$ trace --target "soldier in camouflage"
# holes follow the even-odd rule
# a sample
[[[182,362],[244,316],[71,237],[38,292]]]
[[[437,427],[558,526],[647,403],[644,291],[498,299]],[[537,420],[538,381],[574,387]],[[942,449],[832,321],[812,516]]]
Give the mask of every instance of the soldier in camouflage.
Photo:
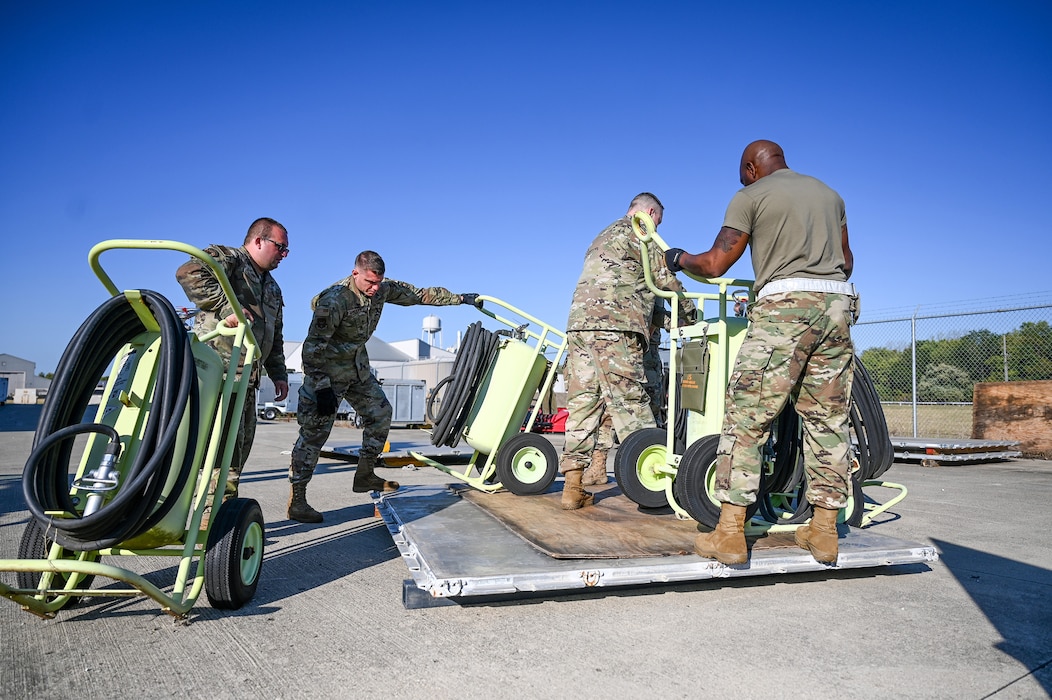
[[[406,283],[384,278],[386,264],[374,251],[364,251],[357,256],[352,274],[324,290],[312,300],[313,316],[302,350],[304,381],[300,388],[297,414],[299,436],[293,448],[289,473],[291,488],[287,517],[302,522],[321,522],[324,517],[307,503],[305,494],[318,460],[320,451],[329,437],[340,401],[345,398],[362,420],[363,439],[352,487],[354,492],[393,491],[400,486],[375,475],[374,468],[385,466],[379,457],[387,440],[391,424],[392,408],[370,367],[366,344],[378,325],[385,302],[402,306],[476,304],[478,294],[455,294],[442,287],[418,288]]]
[[[237,496],[240,477],[254,440],[256,421],[256,390],[259,385],[260,366],[265,369],[275,386],[275,400],[283,400],[288,392],[287,372],[284,355],[282,306],[283,302],[281,291],[271,273],[289,253],[287,230],[272,218],[260,218],[250,225],[242,246],[236,248],[216,245],[204,249],[223,269],[251,327],[260,352],[251,369],[250,386],[246,396],[224,492],[224,501]],[[193,330],[199,337],[211,332],[221,324],[231,327],[238,325],[234,310],[211,269],[197,258],[193,258],[176,270],[176,278],[192,304],[198,308]],[[228,368],[234,340],[229,336],[220,336],[210,341]]]
[[[585,256],[583,270],[574,292],[567,329],[567,420],[565,442],[560,468],[565,478],[561,501],[562,509],[572,510],[593,504],[593,495],[582,488],[584,470],[594,464],[589,481],[599,478],[599,459],[595,457],[602,425],[607,413],[620,440],[636,430],[656,426],[646,386],[643,357],[648,345],[655,295],[646,285],[642,257],[642,247],[632,228],[631,217],[637,212],[647,212],[657,226],[661,221],[664,207],[652,193],[642,193],[633,199],[625,216],[612,223],[595,238]],[[682,291],[683,287],[668,269],[658,249],[650,246],[649,262],[655,283],[663,289]],[[693,303],[683,300],[684,318],[692,318],[695,312]],[[606,481],[605,456],[602,452],[602,482]]]
[[[669,323],[664,300],[655,296],[654,310],[650,322],[650,339],[643,358],[646,391],[656,426],[662,428],[666,425],[665,414],[666,399],[663,378],[663,364],[660,357],[659,348],[662,328]],[[595,444],[589,463],[582,476],[582,486],[597,485],[605,485],[608,481],[607,469],[609,452],[615,444],[616,437],[610,412],[604,411],[603,418],[597,431]],[[569,384],[569,374],[564,372],[564,378]]]
[[[720,519],[716,529],[695,539],[695,552],[726,564],[741,564],[749,560],[744,528],[746,508],[758,498],[762,450],[777,416],[790,398],[802,420],[805,439],[806,498],[815,507],[812,521],[796,531],[796,542],[821,562],[836,563],[838,552],[837,514],[847,501],[850,459],[849,414],[853,353],[850,327],[857,319],[858,297],[848,280],[853,269],[844,202],[838,194],[818,180],[789,170],[782,149],[771,141],[756,141],[745,148],[739,167],[743,187],[732,199],[712,249],[696,256],[674,247],[666,252],[668,267],[706,277],[721,277],[749,246],[756,279],[757,302],[747,311],[750,324],[728,387],[727,410],[717,452],[716,497],[722,502]]]

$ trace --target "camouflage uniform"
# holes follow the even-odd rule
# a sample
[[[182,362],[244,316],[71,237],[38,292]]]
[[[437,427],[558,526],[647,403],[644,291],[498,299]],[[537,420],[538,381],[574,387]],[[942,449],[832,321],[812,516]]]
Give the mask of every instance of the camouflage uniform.
[[[758,299],[749,312],[750,325],[736,361],[728,389],[728,407],[718,448],[715,498],[742,506],[754,502],[759,487],[762,449],[774,420],[791,396],[804,427],[808,501],[823,508],[838,509],[846,506],[848,491],[849,441],[849,405],[853,374],[852,363],[854,351],[849,329],[854,320],[855,298],[849,295],[811,292],[785,292]]]
[[[646,349],[643,355],[643,364],[645,379],[645,389],[657,427],[665,427],[667,421],[665,416],[666,400],[664,381],[664,366],[660,354],[661,331],[663,326],[667,328],[669,319],[662,300],[658,297],[655,302],[655,309],[650,328],[652,332]],[[607,451],[613,447],[615,438],[609,414],[608,413],[598,432],[596,450]]]
[[[441,287],[418,288],[392,279],[385,279],[371,298],[355,288],[352,275],[327,288],[312,300],[313,316],[309,331],[302,347],[304,381],[300,388],[297,414],[299,436],[293,448],[288,480],[294,484],[305,484],[310,481],[322,448],[329,437],[335,419],[335,415],[319,415],[316,410],[316,390],[331,388],[338,399],[345,398],[362,420],[363,436],[359,459],[378,456],[383,450],[391,427],[392,408],[370,368],[366,345],[380,319],[384,304],[388,302],[402,306],[423,305],[442,306],[462,303],[462,296]]]
[[[594,239],[586,254],[582,273],[574,293],[567,328],[567,419],[565,444],[560,466],[562,472],[588,468],[593,450],[599,449],[600,428],[607,412],[617,435],[622,439],[636,430],[655,426],[643,363],[643,355],[647,348],[655,298],[645,282],[640,242],[632,229],[630,217],[625,216],[611,224]],[[683,291],[683,287],[668,269],[661,252],[654,246],[649,246],[649,263],[655,283],[663,289]],[[694,304],[684,299],[683,310],[687,318],[695,315]]]
[[[273,381],[288,381],[284,355],[282,299],[281,290],[269,271],[261,271],[256,267],[244,246],[235,248],[215,245],[204,249],[224,271],[241,306],[249,310],[252,316],[251,327],[258,346],[259,355],[254,362],[225,487],[225,497],[236,497],[240,477],[254,440],[256,421],[256,390],[259,385],[259,372],[261,364]],[[176,270],[176,278],[192,304],[199,309],[194,321],[194,332],[200,337],[215,330],[234,310],[208,265],[193,257]],[[233,346],[233,337],[220,336],[209,342],[228,366]]]
[[[854,294],[806,291],[806,284],[851,287],[845,282],[850,272],[841,242],[847,223],[843,198],[817,179],[783,168],[761,177],[737,192],[728,206],[723,225],[748,234],[758,299],[747,312],[750,323],[728,387],[726,415],[718,448],[715,496],[722,502],[742,506],[755,502],[760,479],[761,451],[776,416],[791,398],[803,424],[807,501],[820,508],[831,511],[846,506],[849,470],[849,408],[854,352],[849,329],[856,319],[858,298]]]

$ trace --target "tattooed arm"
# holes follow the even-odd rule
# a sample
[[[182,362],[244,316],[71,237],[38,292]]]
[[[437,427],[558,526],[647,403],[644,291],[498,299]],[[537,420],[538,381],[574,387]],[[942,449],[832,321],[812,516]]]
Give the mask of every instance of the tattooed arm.
[[[677,259],[678,265],[687,271],[700,277],[711,278],[722,277],[743,254],[747,246],[749,238],[748,234],[733,228],[725,226],[719,232],[713,245],[709,251],[692,255],[684,252]]]

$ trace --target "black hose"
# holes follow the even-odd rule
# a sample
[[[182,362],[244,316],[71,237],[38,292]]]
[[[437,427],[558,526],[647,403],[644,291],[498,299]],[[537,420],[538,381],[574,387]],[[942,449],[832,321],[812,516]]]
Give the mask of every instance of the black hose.
[[[442,394],[438,415],[434,417],[431,441],[433,445],[455,447],[458,443],[479,386],[494,358],[499,344],[499,333],[493,333],[482,327],[481,322],[472,323],[466,332],[449,377],[442,382],[448,384]],[[440,384],[433,393],[432,401],[437,394]]]
[[[107,452],[117,452],[119,437],[111,427],[94,423],[75,423],[83,417],[96,384],[120,349],[147,329],[125,295],[115,296],[102,304],[78,329],[59,362],[36,432],[33,449],[23,473],[23,493],[30,513],[47,532],[49,539],[72,551],[92,551],[109,548],[147,532],[164,518],[179,499],[192,470],[199,426],[200,404],[195,363],[187,333],[175,309],[167,299],[154,291],[140,290],[140,296],[159,324],[161,340],[149,413],[133,464],[123,466],[117,493],[96,512],[84,515],[70,494],[69,465],[75,435],[86,433],[105,433],[112,442]],[[190,411],[187,444],[175,482],[167,495],[163,493],[172,467],[180,423],[187,406]],[[72,517],[52,517],[47,511],[69,513]]]
[[[803,476],[803,460],[801,428],[800,418],[796,411],[794,402],[789,400],[776,420],[774,432],[774,442],[775,456],[772,473],[767,481],[768,491],[775,493],[783,493],[789,491]]]
[[[806,481],[804,471],[803,444],[799,420],[791,400],[779,417],[775,446],[775,466],[766,492],[760,495],[762,516],[769,521],[791,524],[808,520],[812,511],[804,496]],[[849,425],[856,438],[860,470],[852,477],[861,482],[881,476],[891,465],[894,457],[885,417],[870,375],[856,354],[854,358],[854,374],[849,407]],[[778,513],[770,499],[772,493],[797,493],[796,510],[793,514]]]
[[[855,431],[859,448],[860,473],[859,477],[861,481],[877,478],[889,469],[894,460],[894,454],[884,413],[872,379],[860,359],[856,355],[854,382],[852,390],[852,426]]]
[[[426,404],[426,416],[428,420],[433,426],[437,422],[436,403],[442,395],[443,388],[453,380],[453,375],[450,374],[438,382],[428,396]]]

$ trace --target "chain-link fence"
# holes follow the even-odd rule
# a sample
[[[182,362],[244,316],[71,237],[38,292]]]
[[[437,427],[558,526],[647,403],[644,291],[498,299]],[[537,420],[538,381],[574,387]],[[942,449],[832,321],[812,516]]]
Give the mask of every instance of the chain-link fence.
[[[985,310],[945,307],[918,307],[907,316],[866,319],[863,308],[863,318],[852,331],[857,352],[873,380],[883,406],[891,435],[931,438],[971,438],[973,385],[980,382],[1052,380],[1052,297],[1051,293],[969,303],[987,305]]]

